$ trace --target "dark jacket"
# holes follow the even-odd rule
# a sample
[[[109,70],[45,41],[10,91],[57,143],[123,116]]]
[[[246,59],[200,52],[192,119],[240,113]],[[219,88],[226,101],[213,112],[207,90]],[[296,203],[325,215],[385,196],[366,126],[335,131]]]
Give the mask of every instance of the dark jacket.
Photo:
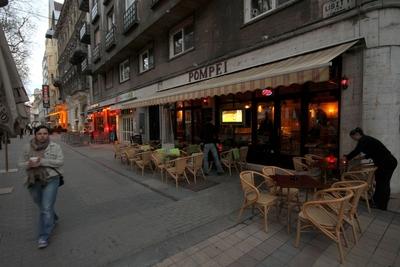
[[[213,143],[217,142],[216,141],[217,130],[215,126],[212,123],[208,122],[202,126],[201,135],[202,142],[206,144]]]
[[[378,166],[392,165],[393,162],[397,162],[396,160],[389,150],[378,140],[370,136],[363,135],[359,140],[357,145],[353,151],[352,151],[346,156],[348,160],[350,160],[362,152],[368,158],[372,159],[375,165]]]

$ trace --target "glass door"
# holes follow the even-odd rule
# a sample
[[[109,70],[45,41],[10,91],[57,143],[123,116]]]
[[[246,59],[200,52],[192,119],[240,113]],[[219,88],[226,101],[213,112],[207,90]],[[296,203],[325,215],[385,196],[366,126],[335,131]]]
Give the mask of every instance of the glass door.
[[[274,120],[275,110],[273,101],[268,102],[259,102],[257,106],[257,129],[256,133],[257,137],[257,144],[266,145],[272,148],[273,144],[274,136],[274,126],[275,128]]]
[[[280,118],[281,122],[280,129],[280,153],[283,155],[301,155],[301,103],[300,99],[287,99],[281,101],[281,111]]]

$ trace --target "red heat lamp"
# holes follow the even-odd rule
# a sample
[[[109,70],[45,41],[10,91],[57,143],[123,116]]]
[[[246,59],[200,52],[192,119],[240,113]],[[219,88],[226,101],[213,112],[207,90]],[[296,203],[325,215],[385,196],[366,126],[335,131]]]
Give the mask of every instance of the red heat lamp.
[[[340,82],[342,89],[347,89],[349,84],[349,79],[345,76],[343,76]]]

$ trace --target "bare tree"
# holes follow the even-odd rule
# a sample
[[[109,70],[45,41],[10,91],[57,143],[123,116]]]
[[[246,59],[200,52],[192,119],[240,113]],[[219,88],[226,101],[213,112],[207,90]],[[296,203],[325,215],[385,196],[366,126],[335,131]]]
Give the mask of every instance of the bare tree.
[[[29,66],[27,65],[27,61],[31,54],[31,43],[32,33],[35,26],[33,20],[36,16],[35,9],[32,4],[33,1],[25,0],[9,0],[9,4],[5,7],[0,9],[0,25],[4,30],[8,43],[19,73],[23,82],[27,81],[29,73]]]

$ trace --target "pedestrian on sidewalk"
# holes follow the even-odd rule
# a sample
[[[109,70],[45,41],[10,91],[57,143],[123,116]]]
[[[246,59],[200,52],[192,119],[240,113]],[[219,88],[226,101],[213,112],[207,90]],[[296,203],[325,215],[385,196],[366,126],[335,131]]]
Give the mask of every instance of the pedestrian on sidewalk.
[[[52,231],[58,218],[54,210],[58,188],[60,184],[61,172],[60,168],[63,164],[63,154],[60,146],[49,139],[49,129],[45,126],[42,125],[35,128],[34,133],[34,137],[24,149],[19,165],[25,168],[27,173],[27,186],[34,201],[40,209],[39,220],[38,248],[44,248],[48,246],[49,238]]]
[[[344,160],[350,160],[352,159],[361,153],[366,154],[359,158],[368,158],[372,159],[377,168],[375,175],[375,179],[376,185],[373,197],[373,203],[378,209],[387,210],[388,203],[390,198],[390,180],[394,171],[397,166],[397,160],[387,148],[378,140],[370,136],[365,135],[361,128],[357,127],[350,132],[350,137],[354,140],[358,142],[354,150],[344,156]]]
[[[203,166],[204,174],[208,176],[209,170],[209,162],[208,160],[209,152],[211,152],[214,162],[216,166],[218,175],[220,175],[224,173],[219,157],[216,146],[217,137],[218,133],[216,128],[211,122],[211,118],[207,117],[205,121],[207,122],[202,126],[201,136],[204,147],[203,150],[204,155]]]

